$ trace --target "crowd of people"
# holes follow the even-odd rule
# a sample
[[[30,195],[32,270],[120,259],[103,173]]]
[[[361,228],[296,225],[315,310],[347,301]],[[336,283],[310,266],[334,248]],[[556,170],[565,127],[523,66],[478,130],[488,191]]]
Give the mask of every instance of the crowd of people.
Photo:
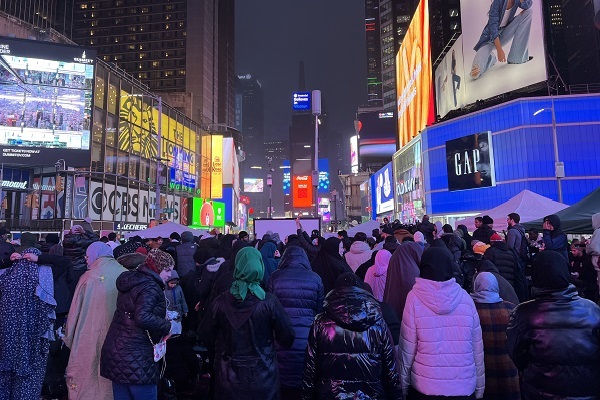
[[[418,225],[385,222],[369,235],[362,231],[350,238],[345,230],[325,239],[319,231],[305,232],[297,219],[296,233],[283,238],[271,231],[251,241],[248,232],[224,235],[215,230],[199,238],[188,231],[165,238],[133,238],[121,244],[114,232],[101,239],[93,230],[89,219],[74,227],[62,238],[50,234],[39,244],[34,235],[23,233],[17,248],[7,241],[8,230],[0,227],[0,400],[49,398],[90,399],[151,399],[191,392],[200,376],[209,380],[206,396],[216,399],[544,399],[600,399],[600,316],[598,280],[600,245],[600,213],[593,217],[594,234],[588,242],[568,241],[557,215],[544,217],[543,233],[522,228],[519,214],[510,213],[505,230],[497,233],[489,216],[475,219],[476,230],[430,222],[426,215]]]

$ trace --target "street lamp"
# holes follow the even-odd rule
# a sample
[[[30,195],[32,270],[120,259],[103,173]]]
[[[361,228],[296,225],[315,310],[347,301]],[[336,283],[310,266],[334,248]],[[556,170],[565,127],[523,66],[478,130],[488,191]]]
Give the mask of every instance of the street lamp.
[[[554,98],[551,94],[551,108],[543,108],[538,110],[533,113],[533,116],[536,116],[541,113],[545,111],[551,111],[552,127],[552,135],[554,155],[555,169],[555,175],[557,182],[557,186],[558,200],[561,204],[563,202],[563,198],[562,187],[561,179],[565,177],[564,163],[559,160],[559,154],[557,138],[556,119],[555,109],[554,104]]]
[[[318,142],[319,124],[319,117],[321,114],[321,90],[313,90],[311,94],[312,113],[315,117],[315,136],[314,169],[312,179],[312,184],[314,188],[314,198],[315,212],[314,217],[317,218],[319,217],[318,208],[318,192],[319,178],[318,157],[319,159],[318,150],[319,146]]]

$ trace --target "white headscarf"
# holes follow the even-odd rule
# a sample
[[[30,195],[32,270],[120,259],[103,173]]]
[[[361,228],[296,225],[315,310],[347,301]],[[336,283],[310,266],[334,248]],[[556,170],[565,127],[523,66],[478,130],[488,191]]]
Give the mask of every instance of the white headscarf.
[[[383,249],[378,251],[375,257],[374,265],[367,270],[365,277],[365,283],[368,283],[372,288],[374,297],[379,301],[383,301],[386,283],[388,266],[392,255],[389,251]]]
[[[478,303],[490,304],[502,302],[503,301],[499,294],[499,286],[498,282],[496,278],[492,273],[488,272],[482,272],[477,275],[474,284],[474,291],[471,295],[474,301]]]

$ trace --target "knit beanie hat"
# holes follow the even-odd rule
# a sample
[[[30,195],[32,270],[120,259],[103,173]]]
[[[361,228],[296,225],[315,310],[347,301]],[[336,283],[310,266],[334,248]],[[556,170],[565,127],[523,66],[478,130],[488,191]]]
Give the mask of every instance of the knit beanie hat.
[[[491,235],[490,240],[491,241],[503,241],[502,237],[497,233],[495,233]]]
[[[485,252],[485,251],[491,246],[487,244],[480,241],[478,241],[473,244],[473,251],[474,253],[483,255]]]
[[[158,249],[153,249],[148,252],[146,260],[146,265],[156,272],[159,273],[166,269],[173,268],[175,264],[174,260],[171,255]]]

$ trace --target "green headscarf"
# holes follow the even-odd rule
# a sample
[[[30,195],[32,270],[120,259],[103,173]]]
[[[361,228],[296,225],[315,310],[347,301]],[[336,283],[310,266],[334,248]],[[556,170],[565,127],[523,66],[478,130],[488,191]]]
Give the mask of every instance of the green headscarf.
[[[264,276],[264,266],[261,253],[253,247],[247,247],[240,250],[237,255],[235,261],[234,281],[231,287],[230,292],[234,297],[242,301],[246,298],[248,291],[255,295],[259,300],[264,300],[265,296],[265,291],[259,286]]]

